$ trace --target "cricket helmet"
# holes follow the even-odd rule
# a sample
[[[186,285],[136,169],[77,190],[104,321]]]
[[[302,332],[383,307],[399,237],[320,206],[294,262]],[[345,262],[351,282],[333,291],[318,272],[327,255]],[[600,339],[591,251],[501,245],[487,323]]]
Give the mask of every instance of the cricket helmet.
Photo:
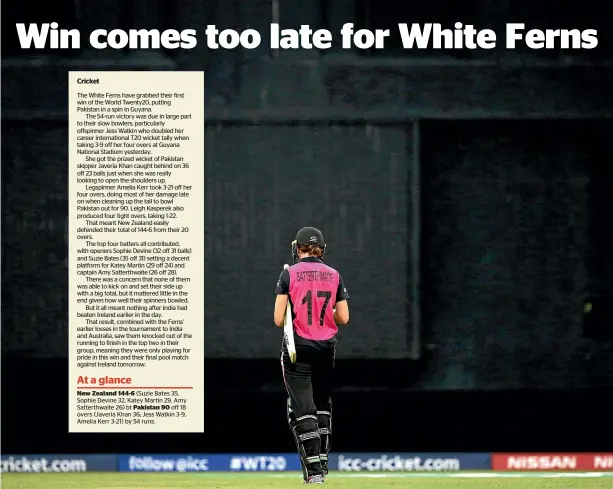
[[[325,252],[326,246],[321,231],[313,227],[304,227],[298,231],[295,239],[292,243],[292,257],[296,263],[298,260],[298,245],[311,245],[316,246],[322,249],[322,259]]]

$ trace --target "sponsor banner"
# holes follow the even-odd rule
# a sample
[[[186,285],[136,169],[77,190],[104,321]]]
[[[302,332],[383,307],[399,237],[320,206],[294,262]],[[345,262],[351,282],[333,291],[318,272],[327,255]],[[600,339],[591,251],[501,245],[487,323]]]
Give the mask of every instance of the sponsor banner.
[[[556,471],[571,471],[576,470],[583,471],[587,470],[604,471],[609,471],[613,470],[613,452],[611,453],[496,453],[492,455],[492,469],[498,471],[533,471],[545,471],[549,470]]]
[[[329,469],[345,472],[366,472],[370,471],[385,472],[444,472],[464,470],[486,470],[491,469],[491,458],[489,453],[343,453],[339,454],[330,454]]]
[[[301,470],[300,462],[297,454],[274,454],[252,455],[217,454],[189,454],[179,455],[175,454],[163,455],[142,454],[144,455],[118,455],[118,470],[122,472],[206,472],[210,471],[255,472],[263,471],[268,472],[291,471]]]
[[[114,455],[47,455],[1,455],[0,461],[1,472],[36,473],[54,472],[58,473],[67,472],[108,471],[117,471],[117,457]]]

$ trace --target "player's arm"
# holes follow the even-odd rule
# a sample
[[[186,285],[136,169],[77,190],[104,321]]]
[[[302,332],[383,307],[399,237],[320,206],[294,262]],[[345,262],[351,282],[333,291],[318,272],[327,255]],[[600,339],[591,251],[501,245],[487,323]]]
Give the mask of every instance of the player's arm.
[[[339,283],[337,291],[335,308],[334,313],[334,319],[337,324],[346,325],[349,321],[349,310],[348,303],[349,295],[343,281],[342,277],[339,274]]]
[[[276,297],[274,311],[274,322],[276,326],[283,327],[288,300],[290,277],[288,269],[284,269],[281,274],[278,280],[275,291]]]
[[[276,297],[274,312],[274,319],[275,325],[279,327],[283,327],[284,325],[286,310],[288,302],[288,295],[278,294]]]
[[[344,301],[337,302],[335,306],[334,317],[334,321],[338,324],[344,325],[348,324],[349,320],[349,311],[348,304],[347,300],[342,300]]]

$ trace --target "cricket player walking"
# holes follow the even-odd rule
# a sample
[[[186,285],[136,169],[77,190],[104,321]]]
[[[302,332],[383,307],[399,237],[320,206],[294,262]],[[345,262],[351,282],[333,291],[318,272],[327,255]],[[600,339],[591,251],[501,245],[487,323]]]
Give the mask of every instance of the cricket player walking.
[[[330,448],[332,422],[332,406],[331,397],[332,375],[335,363],[337,325],[349,323],[348,293],[338,271],[324,264],[322,260],[326,246],[321,231],[312,227],[305,227],[298,232],[292,246],[292,254],[295,264],[282,272],[277,283],[274,322],[279,327],[283,327],[288,301],[293,321],[296,362],[291,361],[285,340],[282,347],[281,360],[284,382],[288,394],[287,409],[288,422],[296,442],[303,471],[304,482],[308,484],[322,484],[328,471],[328,455]]]

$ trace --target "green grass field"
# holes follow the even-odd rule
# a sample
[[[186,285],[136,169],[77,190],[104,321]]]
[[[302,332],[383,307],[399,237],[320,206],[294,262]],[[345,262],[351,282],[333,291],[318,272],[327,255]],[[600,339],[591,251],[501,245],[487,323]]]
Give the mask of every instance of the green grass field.
[[[223,489],[285,489],[293,487],[304,487],[300,473],[213,473],[199,474],[117,473],[22,474],[5,473],[1,477],[2,489],[181,489],[200,488]],[[447,474],[417,473],[353,474],[337,473],[329,475],[324,486],[331,488],[385,489],[390,488],[427,489],[559,489],[613,489],[613,473],[560,474],[542,473],[490,473],[455,473]]]

